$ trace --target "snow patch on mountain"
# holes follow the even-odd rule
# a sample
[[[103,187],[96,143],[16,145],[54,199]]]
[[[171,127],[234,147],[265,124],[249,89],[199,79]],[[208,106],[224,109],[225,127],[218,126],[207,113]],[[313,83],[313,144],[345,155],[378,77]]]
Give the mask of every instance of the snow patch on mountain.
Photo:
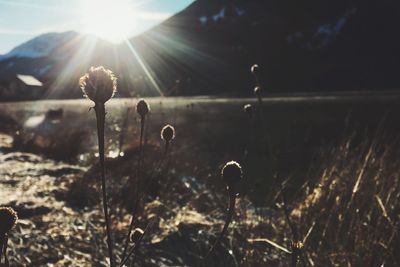
[[[207,24],[208,20],[208,17],[206,16],[201,16],[200,15],[199,20],[201,23],[203,25]]]
[[[238,16],[242,16],[245,15],[246,11],[242,8],[235,6],[234,5],[234,9],[236,13]]]
[[[212,16],[213,20],[216,21],[217,21],[224,18],[225,16],[225,12],[226,8],[224,6],[218,13]]]
[[[69,31],[70,32],[58,33],[49,33],[38,36],[18,46],[13,49],[8,53],[0,57],[0,61],[5,60],[11,58],[39,58],[48,56],[55,48],[70,40],[79,34],[75,33],[77,32]]]
[[[305,46],[309,49],[319,49],[324,47],[328,45],[341,33],[343,29],[346,25],[351,16],[355,14],[357,10],[354,8],[348,10],[340,17],[335,21],[333,23],[329,23],[323,24],[317,27],[311,35],[309,40],[307,41],[304,34],[301,32],[295,32],[287,36],[287,40],[288,44],[293,44]]]
[[[246,14],[246,10],[245,9],[235,5],[228,5],[226,6],[222,6],[220,7],[218,12],[217,13],[205,15],[205,14],[198,17],[200,24],[204,26],[211,22],[217,22],[224,19],[230,19],[234,17],[241,17],[245,15]]]

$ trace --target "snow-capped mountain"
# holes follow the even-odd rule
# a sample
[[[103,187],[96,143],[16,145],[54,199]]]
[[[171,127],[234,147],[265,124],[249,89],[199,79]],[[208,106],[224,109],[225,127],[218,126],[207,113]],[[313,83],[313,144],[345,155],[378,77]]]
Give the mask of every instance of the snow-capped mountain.
[[[50,97],[81,97],[76,80],[92,65],[104,65],[113,70],[119,77],[120,95],[125,96],[135,94],[157,95],[154,80],[164,93],[184,95],[230,93],[249,95],[254,84],[248,68],[256,62],[261,66],[261,79],[268,91],[308,91],[400,88],[400,82],[397,73],[400,68],[400,38],[396,33],[400,24],[400,2],[393,0],[311,0],[300,3],[296,0],[197,0],[185,9],[152,29],[129,40],[130,44],[113,45],[93,37],[70,32],[39,36],[16,48],[0,58],[0,79],[18,73],[36,75],[53,89]]]
[[[71,31],[67,32],[61,33],[48,33],[40,35],[18,46],[13,49],[8,53],[4,55],[0,56],[0,61],[10,58],[39,58],[49,56],[54,49],[78,36],[78,33]]]

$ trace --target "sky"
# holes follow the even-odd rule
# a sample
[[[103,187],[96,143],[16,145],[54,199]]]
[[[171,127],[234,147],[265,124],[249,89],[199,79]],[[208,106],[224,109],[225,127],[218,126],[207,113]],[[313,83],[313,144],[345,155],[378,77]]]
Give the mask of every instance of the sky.
[[[18,45],[40,34],[50,32],[60,32],[72,30],[83,33],[93,34],[114,43],[119,43],[126,37],[130,37],[138,34],[154,26],[187,6],[195,0],[0,0],[0,54],[5,54]]]

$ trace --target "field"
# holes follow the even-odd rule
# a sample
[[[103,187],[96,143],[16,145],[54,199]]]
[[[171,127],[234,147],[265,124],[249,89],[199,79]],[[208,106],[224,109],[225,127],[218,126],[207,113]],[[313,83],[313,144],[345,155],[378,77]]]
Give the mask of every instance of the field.
[[[289,266],[295,249],[291,241],[302,241],[304,247],[299,248],[299,266],[399,266],[400,258],[396,252],[400,248],[399,225],[400,167],[398,138],[400,131],[400,96],[395,94],[367,95],[266,97],[259,103],[254,99],[200,97],[174,98],[148,98],[152,110],[146,120],[141,173],[143,188],[142,204],[136,226],[146,229],[143,241],[131,261],[138,266]],[[19,222],[10,234],[8,255],[12,266],[107,266],[107,253],[103,225],[95,114],[90,101],[82,100],[0,103],[0,205],[13,207],[19,213]],[[118,259],[121,255],[132,209],[134,187],[132,180],[136,173],[139,153],[140,118],[134,109],[138,99],[113,99],[106,103],[106,176],[109,187],[111,218]],[[222,243],[208,259],[204,258],[223,225],[228,201],[225,185],[220,178],[221,168],[230,159],[242,164],[244,176],[234,218]],[[168,153],[164,153],[164,144],[160,137],[160,130],[167,122],[175,127],[176,136]],[[243,106],[249,103],[255,108],[251,116],[243,111]]]

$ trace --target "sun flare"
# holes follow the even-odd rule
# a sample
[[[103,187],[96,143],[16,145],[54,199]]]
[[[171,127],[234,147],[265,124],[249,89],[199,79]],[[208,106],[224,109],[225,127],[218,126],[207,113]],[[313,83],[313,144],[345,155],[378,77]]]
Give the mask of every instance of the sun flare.
[[[84,22],[84,32],[95,35],[111,42],[116,43],[123,41],[126,36],[128,36],[135,26],[134,19],[134,12],[132,6],[128,0],[86,0],[82,2],[82,7],[81,9]]]

